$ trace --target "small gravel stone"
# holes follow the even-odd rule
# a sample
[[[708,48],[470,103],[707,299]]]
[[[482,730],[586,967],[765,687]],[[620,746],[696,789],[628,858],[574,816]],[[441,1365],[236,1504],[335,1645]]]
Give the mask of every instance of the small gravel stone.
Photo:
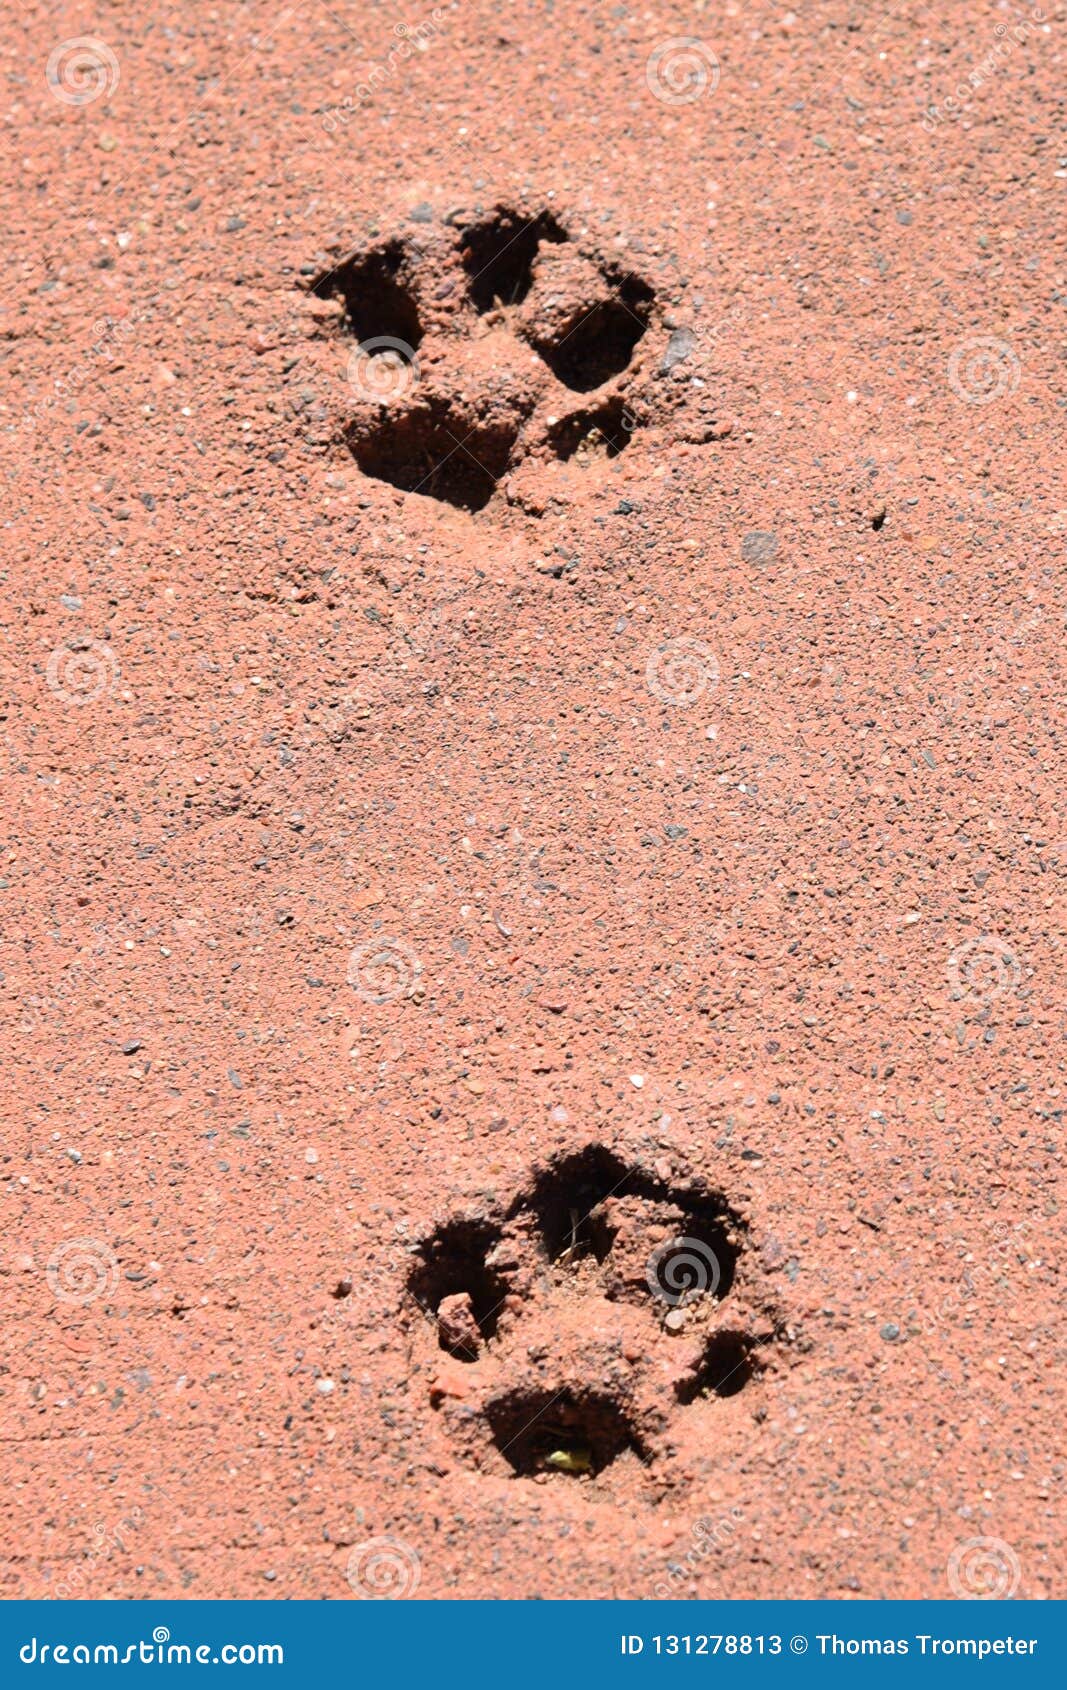
[[[741,551],[743,561],[751,563],[764,564],[772,562],[777,552],[778,542],[775,533],[760,531],[752,531],[743,537]]]
[[[683,327],[673,330],[663,358],[662,369],[668,373],[688,357],[696,342],[696,336],[692,329]]]
[[[441,1347],[456,1355],[471,1358],[477,1357],[481,1347],[481,1333],[476,1320],[470,1296],[466,1291],[443,1297],[438,1308],[438,1336]]]

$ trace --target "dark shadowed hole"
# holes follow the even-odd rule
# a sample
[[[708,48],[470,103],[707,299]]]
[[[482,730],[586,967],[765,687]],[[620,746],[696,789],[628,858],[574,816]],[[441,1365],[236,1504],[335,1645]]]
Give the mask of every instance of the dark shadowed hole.
[[[489,1223],[457,1220],[442,1227],[422,1246],[408,1281],[409,1291],[428,1313],[435,1314],[444,1298],[465,1292],[470,1297],[472,1312],[483,1338],[491,1338],[496,1331],[500,1308],[507,1291],[505,1281],[486,1265],[486,1257],[499,1241],[499,1231]]]
[[[753,1379],[756,1370],[753,1358],[756,1345],[751,1335],[740,1331],[727,1330],[716,1332],[710,1339],[695,1371],[676,1386],[676,1397],[681,1404],[689,1404],[702,1397],[714,1396],[724,1398],[738,1394]]]
[[[561,1161],[538,1178],[530,1203],[549,1259],[555,1261],[566,1253],[568,1261],[590,1253],[602,1261],[610,1248],[610,1241],[591,1219],[591,1212],[610,1194],[627,1194],[632,1188],[633,1176],[622,1161],[606,1148],[594,1145]]]
[[[499,209],[492,216],[463,230],[461,238],[461,257],[469,278],[468,291],[478,312],[486,313],[498,302],[504,305],[518,304],[526,295],[531,285],[533,263],[542,240],[559,244],[567,239],[565,233],[549,212],[543,212],[532,218],[507,209]]]
[[[618,456],[629,444],[634,422],[621,397],[616,396],[599,406],[592,407],[562,419],[549,431],[549,442],[558,458],[566,462],[581,452],[588,451],[611,458]]]
[[[535,340],[537,350],[560,381],[575,391],[590,391],[628,367],[635,347],[647,329],[654,294],[646,284],[636,277],[625,277],[616,284],[616,297],[600,303],[576,318],[551,339]]]
[[[353,426],[346,435],[349,448],[363,473],[408,492],[416,492],[471,511],[481,510],[488,502],[508,465],[518,431],[518,421],[500,419],[473,426],[446,401],[435,399],[401,414],[385,414],[372,423]]]
[[[648,1262],[649,1290],[670,1305],[686,1305],[706,1295],[720,1302],[732,1287],[736,1266],[737,1250],[721,1217],[715,1213],[690,1211],[680,1222],[674,1236],[665,1240]]]
[[[592,1255],[599,1263],[608,1259],[615,1235],[606,1218],[593,1212],[609,1196],[636,1197],[652,1203],[669,1204],[680,1212],[676,1246],[664,1254],[656,1274],[669,1300],[683,1300],[685,1290],[707,1288],[718,1300],[726,1295],[733,1283],[739,1249],[733,1237],[738,1224],[724,1199],[715,1194],[676,1189],[641,1170],[631,1168],[604,1146],[593,1145],[550,1166],[535,1182],[532,1194],[523,1198],[520,1206],[532,1210],[548,1259],[569,1263]]]
[[[648,1459],[624,1411],[611,1398],[595,1392],[559,1393],[547,1390],[515,1391],[487,1405],[486,1414],[494,1442],[517,1475],[528,1475],[540,1472],[557,1472],[574,1477],[600,1473],[626,1451],[633,1451],[642,1462]]]
[[[381,247],[357,254],[316,284],[313,291],[321,296],[336,296],[344,299],[347,327],[359,342],[385,337],[400,340],[415,351],[423,337],[414,296],[403,275],[406,253],[402,243],[395,241]]]

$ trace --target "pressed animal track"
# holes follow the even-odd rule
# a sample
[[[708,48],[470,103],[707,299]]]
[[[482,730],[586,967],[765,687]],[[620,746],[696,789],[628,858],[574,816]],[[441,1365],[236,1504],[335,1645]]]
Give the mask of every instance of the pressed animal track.
[[[507,1392],[486,1403],[485,1415],[496,1446],[516,1474],[528,1475],[540,1472],[556,1472],[574,1476],[598,1474],[620,1456],[630,1451],[643,1463],[650,1458],[624,1407],[610,1395],[593,1390],[555,1391],[544,1387]]]
[[[419,398],[402,411],[384,416],[371,429],[354,423],[346,436],[355,460],[364,473],[409,492],[416,492],[474,511],[485,507],[508,464],[517,434],[517,425],[510,419],[473,420],[446,397]]]
[[[432,1398],[473,1466],[492,1471],[595,1480],[619,1460],[633,1464],[651,1482],[664,1475],[675,1417],[698,1403],[725,1402],[756,1385],[783,1326],[760,1286],[745,1220],[722,1193],[698,1179],[667,1180],[595,1143],[540,1170],[505,1210],[448,1221],[423,1237],[409,1277],[411,1332],[419,1363],[432,1375]]]
[[[351,342],[348,409],[340,433],[365,475],[473,512],[486,507],[502,478],[529,455],[580,464],[617,457],[629,444],[642,407],[627,402],[637,350],[653,319],[655,292],[645,279],[572,238],[553,212],[498,207],[485,216],[389,237],[352,254],[313,281],[313,293],[337,305],[336,328]]]

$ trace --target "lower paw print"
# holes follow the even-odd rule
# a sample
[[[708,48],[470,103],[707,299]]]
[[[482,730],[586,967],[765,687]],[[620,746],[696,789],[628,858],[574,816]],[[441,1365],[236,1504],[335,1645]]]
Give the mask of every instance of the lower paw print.
[[[339,432],[361,472],[394,487],[476,513],[524,463],[571,463],[580,468],[620,456],[638,427],[648,422],[672,384],[649,379],[666,375],[667,332],[655,318],[655,289],[634,269],[602,254],[548,209],[529,211],[500,205],[486,214],[460,213],[385,237],[342,258],[311,280],[319,317],[347,348],[347,390],[338,398]]]
[[[431,1402],[467,1463],[486,1474],[589,1483],[601,1491],[657,1491],[673,1483],[681,1444],[699,1461],[720,1458],[734,1440],[739,1452],[751,1434],[750,1397],[742,1420],[735,1415],[744,1393],[756,1391],[786,1330],[761,1285],[760,1269],[747,1247],[748,1225],[723,1196],[696,1179],[671,1183],[595,1144],[540,1171],[504,1212],[451,1219],[426,1236],[417,1249],[408,1287],[414,1359],[428,1381]]]

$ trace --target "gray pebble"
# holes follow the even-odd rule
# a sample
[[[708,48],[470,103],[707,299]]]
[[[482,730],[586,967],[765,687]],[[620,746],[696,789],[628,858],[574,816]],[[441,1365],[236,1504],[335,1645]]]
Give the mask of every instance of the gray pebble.
[[[691,328],[678,328],[672,332],[661,366],[664,372],[669,372],[688,357],[696,341],[696,336]]]
[[[772,562],[776,555],[778,546],[776,535],[770,532],[752,531],[743,537],[741,551],[743,561],[761,564]]]

